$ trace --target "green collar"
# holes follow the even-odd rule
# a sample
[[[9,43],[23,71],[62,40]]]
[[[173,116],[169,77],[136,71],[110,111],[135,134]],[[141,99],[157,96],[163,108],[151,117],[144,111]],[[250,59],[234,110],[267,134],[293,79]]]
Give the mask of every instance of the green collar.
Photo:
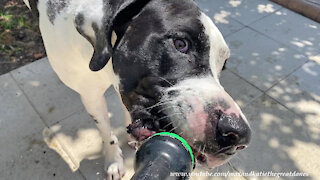
[[[178,135],[173,133],[167,132],[160,132],[162,133],[157,133],[152,136],[152,137],[155,136],[170,136],[178,140],[183,143],[183,144],[190,154],[192,161],[192,167],[195,168],[195,163],[194,156],[192,150],[190,146],[185,139],[184,139]]]

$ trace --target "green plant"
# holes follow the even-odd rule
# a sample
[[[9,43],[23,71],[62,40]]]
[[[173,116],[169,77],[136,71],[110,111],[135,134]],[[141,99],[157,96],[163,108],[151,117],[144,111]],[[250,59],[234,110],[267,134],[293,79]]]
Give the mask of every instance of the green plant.
[[[17,17],[17,24],[19,28],[25,27],[26,26],[25,19],[26,18],[19,16],[21,17]]]
[[[13,25],[12,20],[13,15],[6,13],[0,13],[0,27],[6,29],[12,29]]]
[[[16,27],[19,28],[25,27],[26,26],[25,17],[21,16],[14,16],[12,15],[7,12],[5,13],[0,13],[0,28],[7,30],[10,30]]]

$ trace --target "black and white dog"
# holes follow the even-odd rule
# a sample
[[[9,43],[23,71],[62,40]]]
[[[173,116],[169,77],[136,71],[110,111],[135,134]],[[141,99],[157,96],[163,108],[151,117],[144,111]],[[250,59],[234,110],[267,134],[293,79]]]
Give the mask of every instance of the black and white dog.
[[[130,124],[128,130],[136,139],[142,140],[157,132],[164,131],[174,132],[185,138],[195,151],[198,161],[211,168],[221,165],[232,157],[237,151],[245,148],[250,140],[251,132],[248,122],[237,105],[219,83],[219,75],[230,53],[228,48],[221,34],[210,18],[203,13],[193,0],[30,0],[23,0],[39,17],[42,36],[50,63],[61,80],[69,87],[79,93],[88,112],[94,119],[104,141],[104,149],[106,161],[105,165],[108,176],[119,180],[124,174],[122,153],[116,137],[112,133],[104,94],[107,88],[113,85],[122,99],[126,119]]]

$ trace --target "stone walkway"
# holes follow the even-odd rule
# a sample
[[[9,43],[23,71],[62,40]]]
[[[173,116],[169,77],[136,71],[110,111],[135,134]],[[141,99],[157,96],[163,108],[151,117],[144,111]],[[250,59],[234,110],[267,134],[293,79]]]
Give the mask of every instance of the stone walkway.
[[[249,172],[253,171],[292,172],[299,172],[308,173],[310,177],[280,177],[280,179],[318,179],[320,175],[320,36],[320,24],[266,0],[197,0],[200,6],[215,22],[223,34],[231,50],[232,54],[227,64],[227,69],[221,73],[221,81],[224,87],[239,104],[250,121],[254,132],[251,144],[247,149],[240,153],[229,163],[214,170],[214,172]],[[0,76],[0,180],[57,180],[79,180],[83,179],[90,180],[103,179],[103,161],[101,157],[101,140],[99,133],[82,105],[78,94],[67,88],[58,78],[49,65],[47,59],[43,59]],[[124,136],[124,129],[122,125],[123,115],[119,107],[119,98],[111,88],[106,93],[111,118],[117,134]],[[124,145],[124,153],[126,160],[127,173],[124,179],[130,179],[132,173],[134,151]],[[274,177],[228,177],[228,179],[279,179]],[[201,179],[224,179],[220,177],[203,177]],[[199,176],[191,179],[200,179]]]

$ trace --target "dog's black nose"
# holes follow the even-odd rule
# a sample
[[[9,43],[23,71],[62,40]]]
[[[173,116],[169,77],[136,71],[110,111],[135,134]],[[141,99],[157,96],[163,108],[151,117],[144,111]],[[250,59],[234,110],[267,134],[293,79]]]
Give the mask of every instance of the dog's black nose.
[[[248,124],[245,120],[240,117],[238,117],[235,115],[230,115],[222,114],[219,119],[217,126],[217,131],[216,135],[218,144],[221,148],[228,147],[232,146],[235,147],[235,150],[240,150],[244,149],[249,142],[251,138],[251,132],[250,128]]]

